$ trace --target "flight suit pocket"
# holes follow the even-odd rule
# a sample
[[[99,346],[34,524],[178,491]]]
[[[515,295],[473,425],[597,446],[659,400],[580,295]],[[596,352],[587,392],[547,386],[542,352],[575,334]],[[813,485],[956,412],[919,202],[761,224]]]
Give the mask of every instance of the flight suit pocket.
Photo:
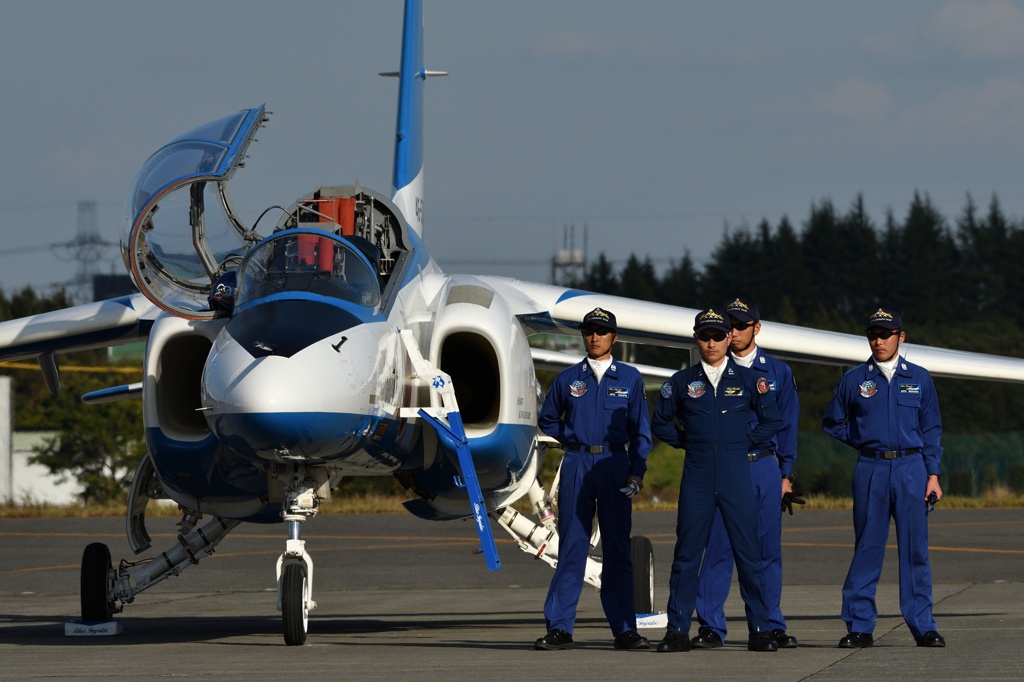
[[[917,395],[901,393],[897,395],[897,406],[915,409],[919,409],[921,405],[921,395]]]
[[[621,387],[608,387],[605,395],[603,399],[604,408],[608,410],[624,410],[628,408],[629,393],[629,389]]]

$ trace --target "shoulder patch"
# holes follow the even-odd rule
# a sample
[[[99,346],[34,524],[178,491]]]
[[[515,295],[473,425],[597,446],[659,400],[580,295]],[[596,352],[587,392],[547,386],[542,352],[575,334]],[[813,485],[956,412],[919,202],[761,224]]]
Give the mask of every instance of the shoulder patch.
[[[759,377],[756,383],[756,386],[758,393],[763,395],[768,393],[770,389],[768,382],[764,377]]]
[[[660,393],[661,397],[665,399],[671,398],[673,394],[673,389],[671,381],[665,381],[662,386]]]

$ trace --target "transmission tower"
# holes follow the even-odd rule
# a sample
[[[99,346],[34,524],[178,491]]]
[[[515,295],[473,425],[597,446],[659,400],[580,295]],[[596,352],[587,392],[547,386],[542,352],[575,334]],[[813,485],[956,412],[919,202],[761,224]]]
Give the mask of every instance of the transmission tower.
[[[579,250],[575,246],[575,224],[563,226],[563,248],[556,251],[551,261],[551,284],[562,286],[569,285],[579,285],[585,275],[586,263],[587,227],[585,223],[582,229],[582,236],[583,246]]]
[[[98,230],[97,205],[96,201],[78,201],[76,239],[51,245],[54,254],[62,260],[76,262],[76,271],[73,278],[63,283],[76,303],[83,303],[93,300],[93,278],[99,271],[98,265],[104,258],[104,250],[118,244],[101,239]]]

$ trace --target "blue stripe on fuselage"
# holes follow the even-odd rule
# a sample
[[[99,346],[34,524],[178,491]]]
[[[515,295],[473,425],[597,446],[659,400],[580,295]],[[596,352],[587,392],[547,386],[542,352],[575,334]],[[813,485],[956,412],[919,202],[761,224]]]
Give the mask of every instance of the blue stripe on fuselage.
[[[332,335],[369,322],[380,321],[386,319],[371,309],[337,299],[301,292],[289,292],[261,299],[236,310],[226,327],[227,332],[245,349],[255,357],[271,354],[286,357],[290,357],[313,344]]]
[[[225,445],[245,457],[257,461],[278,461],[283,454],[359,469],[369,476],[390,473],[401,464],[407,453],[394,453],[393,443],[398,431],[395,421],[375,415],[315,412],[236,412],[219,414],[209,417],[210,425]]]

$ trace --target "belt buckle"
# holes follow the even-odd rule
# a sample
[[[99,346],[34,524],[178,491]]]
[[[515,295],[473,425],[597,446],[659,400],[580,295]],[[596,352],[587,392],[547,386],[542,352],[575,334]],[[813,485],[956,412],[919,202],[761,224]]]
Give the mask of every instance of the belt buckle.
[[[884,459],[890,460],[898,458],[900,455],[900,451],[886,451],[881,454]]]
[[[759,457],[758,453],[748,453],[747,456],[749,462],[754,462],[758,461],[758,457]]]
[[[588,449],[591,454],[603,454],[604,448],[603,446],[589,446]]]

